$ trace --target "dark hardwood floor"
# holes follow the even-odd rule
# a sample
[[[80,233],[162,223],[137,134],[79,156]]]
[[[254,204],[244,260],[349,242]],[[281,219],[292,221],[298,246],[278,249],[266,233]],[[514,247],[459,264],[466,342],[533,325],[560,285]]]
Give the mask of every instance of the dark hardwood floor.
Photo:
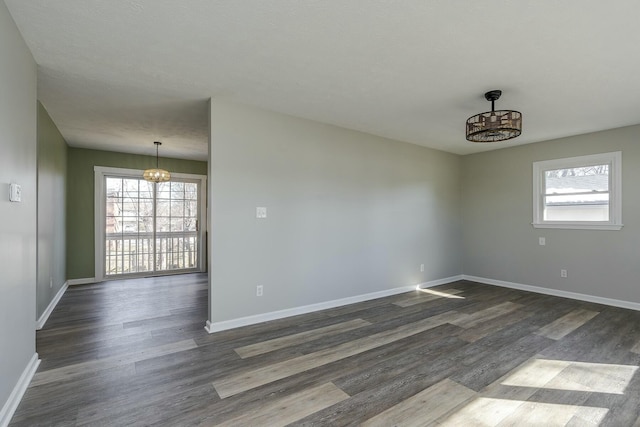
[[[14,426],[202,426],[355,425],[382,426],[408,425],[495,426],[525,425],[538,426],[640,426],[640,312],[461,281],[433,288],[208,335],[203,328],[207,315],[207,276],[191,275],[129,280],[69,288],[42,331],[37,332],[37,348],[42,362],[10,425]]]

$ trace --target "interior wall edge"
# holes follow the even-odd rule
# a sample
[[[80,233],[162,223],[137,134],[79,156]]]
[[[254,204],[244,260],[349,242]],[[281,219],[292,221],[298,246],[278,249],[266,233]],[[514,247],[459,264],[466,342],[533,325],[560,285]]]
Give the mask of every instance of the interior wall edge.
[[[640,302],[633,302],[603,297],[573,292],[550,288],[512,282],[463,274],[462,279],[470,281],[490,285],[526,291],[536,293],[589,302],[610,306],[640,311]]]
[[[65,281],[63,285],[51,301],[45,310],[42,314],[38,319],[36,323],[36,330],[41,330],[44,326],[49,317],[57,305],[69,286],[68,281]]]
[[[360,295],[292,308],[239,318],[218,322],[213,322],[207,320],[205,330],[210,333],[213,333],[255,324],[314,312],[343,306],[404,293],[419,289],[424,289],[445,284],[454,282],[462,279],[462,275],[458,275],[430,281],[414,285],[405,286],[387,290]]]
[[[38,357],[38,353],[34,353],[29,362],[23,371],[18,381],[14,387],[8,399],[0,411],[0,427],[7,427],[9,424],[14,414],[32,379],[35,374],[40,363],[40,359]]]

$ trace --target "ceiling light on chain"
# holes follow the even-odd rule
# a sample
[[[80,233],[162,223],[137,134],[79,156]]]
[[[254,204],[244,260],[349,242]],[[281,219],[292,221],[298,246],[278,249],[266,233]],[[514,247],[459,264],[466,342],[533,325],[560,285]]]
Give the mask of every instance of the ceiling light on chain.
[[[522,131],[522,115],[520,112],[511,110],[495,110],[494,105],[496,100],[500,98],[501,94],[501,90],[493,90],[485,93],[485,98],[491,102],[491,111],[478,114],[471,117],[466,121],[466,140],[473,142],[484,143],[502,141],[518,137]]]
[[[159,182],[163,182],[170,181],[171,177],[170,172],[166,170],[159,168],[159,155],[158,151],[159,147],[162,143],[157,141],[153,142],[156,146],[156,168],[146,169],[143,174],[143,178],[147,181],[158,183]]]

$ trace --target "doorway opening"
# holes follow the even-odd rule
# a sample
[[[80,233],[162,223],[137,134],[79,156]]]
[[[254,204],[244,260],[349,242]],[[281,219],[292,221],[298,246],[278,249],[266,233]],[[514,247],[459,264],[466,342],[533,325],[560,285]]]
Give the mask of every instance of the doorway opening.
[[[159,183],[146,182],[142,177],[142,171],[123,169],[96,167],[96,219],[96,280],[117,279],[127,277],[154,276],[205,271],[204,257],[206,220],[205,208],[206,176],[172,173],[172,181]]]

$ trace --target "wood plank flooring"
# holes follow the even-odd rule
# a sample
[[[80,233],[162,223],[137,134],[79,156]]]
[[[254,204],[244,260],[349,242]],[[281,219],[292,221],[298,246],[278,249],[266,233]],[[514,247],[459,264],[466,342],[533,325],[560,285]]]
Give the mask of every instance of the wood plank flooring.
[[[158,278],[129,280],[69,288],[42,330],[37,332],[37,347],[42,363],[9,426],[343,426],[350,425],[383,426],[640,426],[640,312],[462,281],[432,288],[208,335],[203,328],[207,315],[207,282],[202,274]]]

